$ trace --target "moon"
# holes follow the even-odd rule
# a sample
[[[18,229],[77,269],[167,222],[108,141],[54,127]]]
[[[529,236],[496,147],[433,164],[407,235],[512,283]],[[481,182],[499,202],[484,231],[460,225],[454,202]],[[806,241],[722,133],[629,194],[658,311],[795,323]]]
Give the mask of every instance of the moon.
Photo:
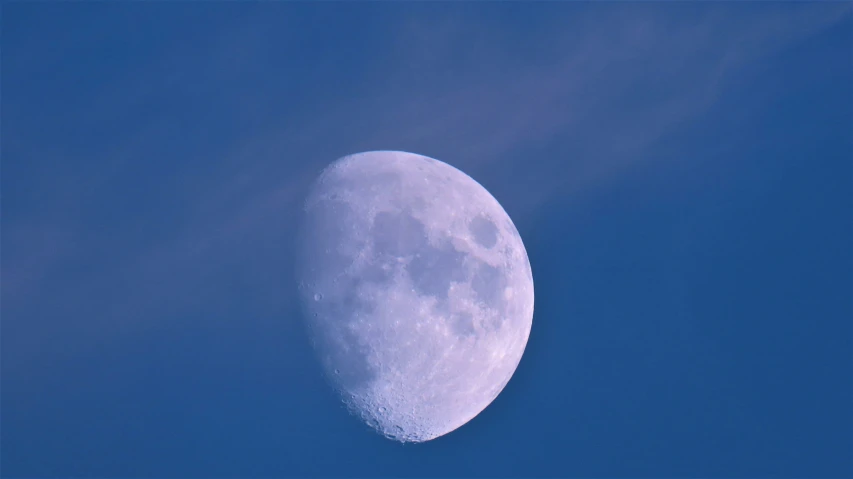
[[[305,201],[298,242],[297,276],[308,334],[327,377],[350,411],[385,437],[402,442],[423,442],[442,436],[464,425],[486,408],[504,388],[520,362],[531,330],[534,300],[532,272],[524,245],[513,222],[495,198],[467,174],[443,162],[409,152],[375,151],[346,156],[329,165],[314,183]]]

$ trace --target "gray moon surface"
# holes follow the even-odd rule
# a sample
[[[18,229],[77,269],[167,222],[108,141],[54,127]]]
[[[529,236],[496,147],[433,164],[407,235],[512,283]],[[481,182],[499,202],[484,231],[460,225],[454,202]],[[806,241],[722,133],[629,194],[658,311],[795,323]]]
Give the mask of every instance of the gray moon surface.
[[[309,336],[325,372],[349,411],[386,437],[403,442],[423,442],[446,434],[469,422],[497,398],[515,371],[524,351],[532,325],[534,298],[532,273],[524,245],[511,219],[493,196],[471,177],[444,162],[408,152],[375,151],[343,157],[326,168],[314,183],[306,199],[298,239],[297,278]]]

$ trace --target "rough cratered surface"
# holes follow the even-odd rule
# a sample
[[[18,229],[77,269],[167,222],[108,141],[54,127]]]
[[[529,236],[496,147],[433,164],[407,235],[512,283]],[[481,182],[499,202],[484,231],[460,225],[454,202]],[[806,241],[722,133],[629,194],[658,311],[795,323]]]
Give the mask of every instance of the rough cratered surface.
[[[345,157],[332,164],[320,176],[306,199],[300,243],[298,275],[309,333],[325,371],[351,411],[386,437],[409,442],[427,441],[460,427],[482,411],[503,389],[518,365],[530,332],[533,310],[533,283],[528,259],[518,232],[501,206],[484,188],[462,172],[440,161],[406,152],[370,152]]]

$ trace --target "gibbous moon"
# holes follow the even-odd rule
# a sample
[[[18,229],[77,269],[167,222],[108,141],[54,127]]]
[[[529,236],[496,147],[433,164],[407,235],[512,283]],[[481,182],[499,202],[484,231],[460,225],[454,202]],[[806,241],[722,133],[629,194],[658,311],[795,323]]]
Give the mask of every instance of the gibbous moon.
[[[350,411],[384,436],[403,442],[423,442],[446,434],[469,422],[493,401],[511,378],[522,356],[531,330],[534,301],[532,274],[526,251],[515,225],[494,197],[468,175],[441,161],[406,152],[376,151],[346,156],[327,167],[314,184],[305,203],[299,242],[297,276],[309,334],[324,370]]]

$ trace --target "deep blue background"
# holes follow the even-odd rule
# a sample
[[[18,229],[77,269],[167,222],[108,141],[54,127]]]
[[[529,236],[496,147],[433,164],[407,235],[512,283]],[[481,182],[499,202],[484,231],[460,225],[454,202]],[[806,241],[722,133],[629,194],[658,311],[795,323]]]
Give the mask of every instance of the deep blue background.
[[[4,3],[2,17],[2,424],[0,473],[5,477],[555,476],[569,477],[853,477],[853,253],[853,17],[846,3],[322,3],[98,3]],[[528,248],[537,291],[534,325],[524,359],[504,392],[478,417],[450,435],[417,446],[388,442],[348,416],[325,385],[300,329],[293,285],[291,242],[299,202],[314,174],[341,155],[372,149],[402,149],[436,157],[465,170],[492,191],[514,219]]]

